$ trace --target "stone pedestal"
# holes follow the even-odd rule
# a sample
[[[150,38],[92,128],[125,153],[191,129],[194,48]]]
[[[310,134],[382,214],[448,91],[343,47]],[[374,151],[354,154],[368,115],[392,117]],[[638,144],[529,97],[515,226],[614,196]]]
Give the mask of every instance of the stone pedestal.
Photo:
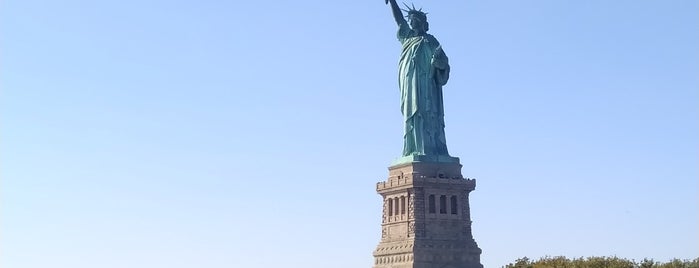
[[[461,166],[458,161],[449,163],[439,162],[413,162],[400,164],[389,167],[389,176],[387,180],[377,183],[377,191],[383,198],[382,234],[380,242],[373,254],[375,259],[373,268],[482,268],[480,261],[481,250],[472,236],[469,203],[469,193],[475,189],[476,180],[463,178],[461,174]]]

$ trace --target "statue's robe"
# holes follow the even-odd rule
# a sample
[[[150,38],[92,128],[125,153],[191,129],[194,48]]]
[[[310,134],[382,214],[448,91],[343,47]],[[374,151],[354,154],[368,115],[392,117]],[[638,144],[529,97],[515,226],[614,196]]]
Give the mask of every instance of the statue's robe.
[[[415,155],[448,156],[444,131],[444,115],[442,91],[442,86],[446,84],[449,77],[449,68],[448,59],[436,38],[428,34],[419,35],[409,27],[406,23],[402,23],[399,27],[397,36],[402,45],[402,51],[399,63],[399,84],[401,96],[401,109],[404,120],[404,139],[403,156]]]

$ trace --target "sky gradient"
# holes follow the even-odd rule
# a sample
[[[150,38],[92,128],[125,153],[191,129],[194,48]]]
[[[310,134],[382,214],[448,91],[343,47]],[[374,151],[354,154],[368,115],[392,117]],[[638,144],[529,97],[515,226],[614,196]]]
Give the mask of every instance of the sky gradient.
[[[0,267],[16,268],[43,267],[370,267],[380,235],[381,201],[374,184],[386,178],[388,164],[401,153],[402,128],[397,81],[397,66],[400,48],[390,10],[381,0],[369,1],[47,1],[0,1]],[[461,158],[464,176],[478,180],[470,201],[474,237],[483,251],[481,258],[485,267],[500,267],[522,256],[617,256],[632,259],[696,258],[699,246],[699,2],[686,0],[500,1],[415,1],[429,13],[430,32],[439,40],[451,62],[451,77],[444,89],[446,136],[450,154]]]

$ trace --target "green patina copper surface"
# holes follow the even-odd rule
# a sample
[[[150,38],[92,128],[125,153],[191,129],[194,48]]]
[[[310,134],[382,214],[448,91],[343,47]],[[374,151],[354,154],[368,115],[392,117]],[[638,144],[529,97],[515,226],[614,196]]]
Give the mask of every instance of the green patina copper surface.
[[[402,157],[396,160],[393,164],[420,161],[445,162],[458,162],[458,158],[450,157],[447,148],[444,130],[444,113],[442,88],[448,81],[450,69],[448,59],[441,46],[435,37],[427,33],[429,27],[425,12],[411,8],[405,10],[408,14],[406,22],[400,9],[394,0],[387,0],[391,7],[394,17],[399,28],[397,36],[402,46],[402,50],[399,62],[399,84],[401,100],[401,110],[404,121],[404,141]]]

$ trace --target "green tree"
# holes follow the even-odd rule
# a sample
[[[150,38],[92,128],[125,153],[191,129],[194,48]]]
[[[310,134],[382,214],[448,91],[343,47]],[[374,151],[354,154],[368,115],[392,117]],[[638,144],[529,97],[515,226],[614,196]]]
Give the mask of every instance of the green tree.
[[[699,258],[688,260],[673,259],[667,263],[662,263],[646,258],[639,262],[617,257],[584,257],[569,259],[563,256],[550,257],[546,256],[534,261],[526,257],[522,257],[513,262],[502,267],[507,268],[699,268]]]

